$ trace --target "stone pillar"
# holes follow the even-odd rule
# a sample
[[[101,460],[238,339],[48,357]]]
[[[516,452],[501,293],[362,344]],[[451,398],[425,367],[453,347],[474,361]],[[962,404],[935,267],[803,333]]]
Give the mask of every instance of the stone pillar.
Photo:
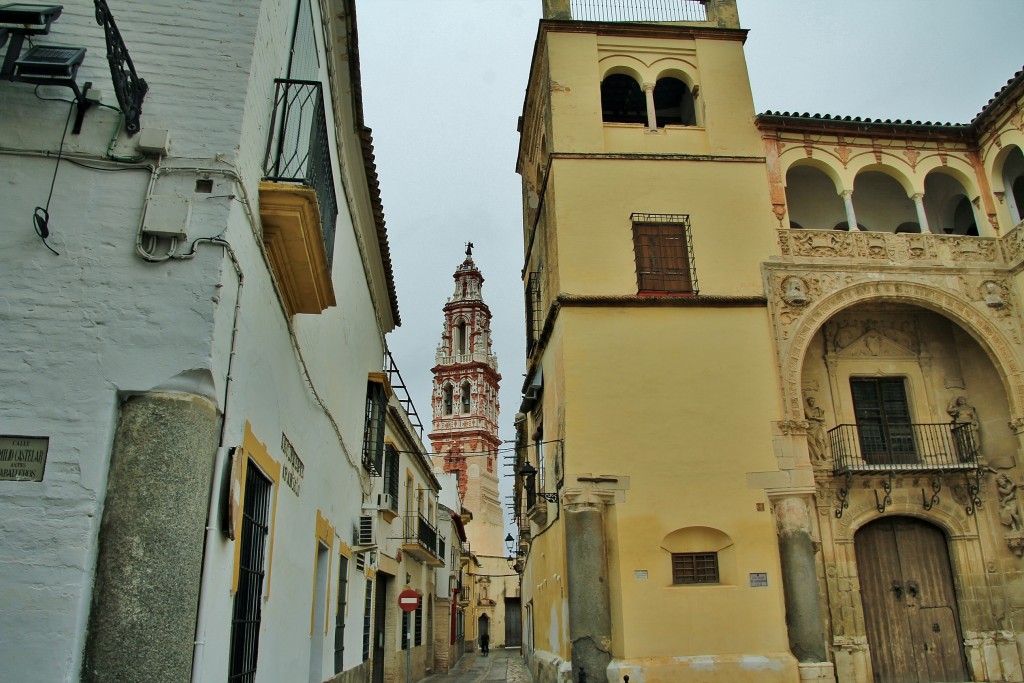
[[[847,190],[840,193],[844,202],[846,213],[849,231],[860,231],[861,229],[857,221],[852,200],[853,191]]]
[[[796,495],[773,499],[779,543],[787,627],[791,650],[799,662],[827,662],[823,622],[811,532],[811,511],[813,507],[808,499]]]
[[[569,0],[543,0],[543,19],[572,20],[570,8]]]
[[[565,524],[568,604],[572,667],[572,680],[579,683],[581,670],[586,670],[586,680],[590,683],[606,680],[606,671],[611,659],[611,630],[610,599],[608,587],[604,503],[590,500],[565,504]]]
[[[656,110],[654,96],[655,84],[651,83],[644,83],[643,87],[646,99],[647,115],[647,127],[652,130],[657,130]]]
[[[129,398],[122,404],[115,434],[99,536],[99,550],[81,679],[85,683],[179,683],[190,680],[203,555],[204,535],[214,458],[218,443],[218,414],[215,404],[203,396],[181,393],[150,393]]]
[[[922,233],[929,233],[931,232],[929,227],[923,201],[924,193],[915,193],[912,197],[917,214],[920,227]]]

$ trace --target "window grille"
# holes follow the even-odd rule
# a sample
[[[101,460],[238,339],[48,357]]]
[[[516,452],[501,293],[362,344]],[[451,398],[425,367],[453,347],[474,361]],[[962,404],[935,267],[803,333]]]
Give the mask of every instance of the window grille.
[[[372,626],[373,584],[372,580],[366,580],[365,590],[363,624],[362,661],[369,661],[372,636]]]
[[[381,476],[384,445],[385,415],[387,400],[383,385],[376,382],[368,382],[363,448],[363,466],[370,472],[371,476]]]
[[[418,646],[422,645],[423,627],[423,605],[422,598],[419,605],[414,612],[414,645]]]
[[[542,309],[541,271],[530,272],[526,289],[526,308],[527,322],[526,326],[527,336],[527,352],[532,351],[534,345],[539,342],[543,326]]]
[[[272,483],[254,464],[249,463],[246,473],[241,531],[238,586],[233,609],[229,680],[232,683],[254,683],[256,673],[266,555],[267,538],[269,533],[270,508]]]
[[[344,635],[345,615],[347,608],[347,586],[348,558],[343,555],[339,555],[339,575],[335,632],[334,657],[334,672],[340,674],[343,670]]]
[[[385,467],[383,475],[383,490],[390,497],[389,508],[397,513],[398,507],[399,486],[400,470],[400,461],[398,452],[393,446],[389,445],[386,447],[385,462]]]
[[[655,214],[633,213],[631,217],[633,231],[638,287],[640,293],[679,293],[698,294],[698,288],[692,246],[689,216],[684,214]]]
[[[672,564],[673,584],[703,584],[719,583],[719,573],[717,552],[709,553],[672,553]]]

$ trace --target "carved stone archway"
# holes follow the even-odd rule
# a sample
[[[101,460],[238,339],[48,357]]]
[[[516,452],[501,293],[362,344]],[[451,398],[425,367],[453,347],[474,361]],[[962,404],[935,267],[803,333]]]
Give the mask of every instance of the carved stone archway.
[[[843,287],[813,303],[788,325],[788,331],[776,335],[778,357],[786,420],[798,421],[804,419],[801,379],[804,360],[811,341],[826,321],[844,309],[870,302],[912,304],[938,313],[952,320],[976,340],[988,356],[1003,382],[1014,425],[1024,422],[1024,378],[1016,347],[994,321],[977,309],[971,302],[940,288],[915,282],[889,280],[882,282],[862,282]],[[783,325],[777,310],[772,313],[777,328]]]

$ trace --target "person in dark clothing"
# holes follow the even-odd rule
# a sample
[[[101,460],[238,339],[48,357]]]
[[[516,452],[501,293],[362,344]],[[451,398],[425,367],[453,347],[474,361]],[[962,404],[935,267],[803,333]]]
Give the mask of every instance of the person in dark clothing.
[[[490,642],[489,634],[485,632],[480,636],[479,640],[482,654],[486,657],[489,653],[489,640]]]

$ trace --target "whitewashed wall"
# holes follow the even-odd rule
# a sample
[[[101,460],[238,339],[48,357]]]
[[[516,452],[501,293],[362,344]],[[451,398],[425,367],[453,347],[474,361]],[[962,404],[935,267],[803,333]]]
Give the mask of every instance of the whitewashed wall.
[[[29,223],[33,208],[45,202],[55,160],[32,154],[55,151],[68,109],[66,103],[38,101],[29,85],[1,82],[0,87],[0,209],[4,218],[0,245],[0,433],[50,436],[50,450],[43,483],[0,482],[0,614],[0,679],[28,682],[78,681],[111,443],[120,395],[162,388],[207,394],[223,408],[238,281],[221,248],[203,246],[194,260],[148,265],[133,252],[149,176],[148,170],[104,172],[61,163],[50,211],[56,257],[39,242]],[[348,544],[363,503],[358,469],[367,373],[381,368],[383,337],[345,197],[353,192],[336,176],[340,209],[333,269],[338,306],[318,316],[298,316],[291,326],[313,385],[342,432],[342,446],[326,413],[313,397],[254,232],[242,201],[255,213],[273,78],[284,76],[294,0],[237,0],[231,3],[119,0],[111,6],[139,72],[151,86],[143,107],[143,127],[170,129],[171,154],[162,165],[219,169],[212,195],[194,194],[195,173],[162,173],[155,188],[158,194],[176,193],[194,199],[190,238],[223,235],[235,251],[244,276],[223,446],[239,446],[246,421],[278,461],[283,431],[306,464],[299,496],[283,483],[278,493],[271,593],[264,607],[258,675],[260,681],[290,680],[309,665],[316,513],[318,509]],[[212,580],[202,681],[226,679],[230,632],[233,543],[219,535],[204,564]],[[91,80],[114,105],[101,28],[95,24],[91,1],[67,0],[62,17],[39,43],[84,45],[90,49],[78,80]],[[93,108],[80,136],[68,134],[65,149],[100,166],[117,119],[113,111]],[[345,668],[361,660],[363,584],[351,568]],[[332,672],[336,558],[330,581],[331,606],[324,649],[324,679]],[[132,155],[134,141],[121,137],[115,154]],[[67,97],[67,91],[46,88],[44,97]],[[229,177],[236,172],[243,180],[245,193]]]

